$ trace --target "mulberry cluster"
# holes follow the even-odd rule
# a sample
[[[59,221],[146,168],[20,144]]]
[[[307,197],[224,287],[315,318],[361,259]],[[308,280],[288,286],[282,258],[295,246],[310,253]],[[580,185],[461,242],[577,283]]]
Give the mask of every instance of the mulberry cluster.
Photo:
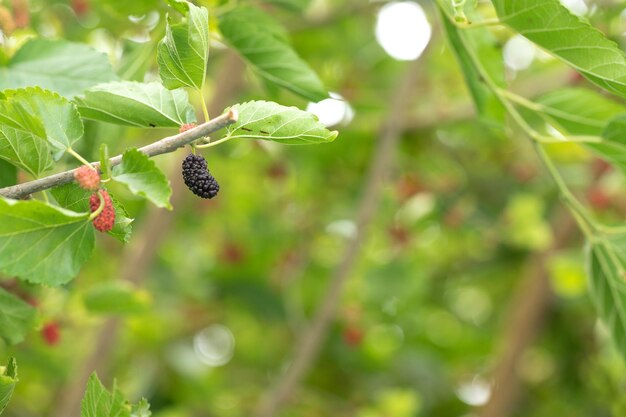
[[[210,199],[216,196],[220,188],[219,185],[215,179],[209,172],[207,166],[207,161],[200,155],[189,154],[182,163],[182,173],[184,181],[188,188],[196,195],[202,198],[206,198]]]
[[[100,206],[100,199],[99,194],[102,195],[104,201],[104,205],[103,209],[99,215],[93,219],[93,224],[96,230],[103,232],[107,232],[113,229],[115,221],[115,210],[111,198],[106,190],[99,190],[90,196],[89,203],[91,213],[97,211]]]
[[[74,177],[79,186],[83,189],[93,191],[99,188],[100,182],[100,176],[98,172],[94,169],[85,165],[83,165],[74,171]]]

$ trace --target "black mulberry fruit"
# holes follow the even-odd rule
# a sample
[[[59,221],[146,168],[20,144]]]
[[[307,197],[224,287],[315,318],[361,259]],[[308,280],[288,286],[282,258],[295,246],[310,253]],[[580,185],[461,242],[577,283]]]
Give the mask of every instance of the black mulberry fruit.
[[[210,199],[216,196],[219,190],[219,185],[213,176],[209,173],[206,159],[199,155],[189,154],[182,163],[182,173],[184,181],[188,188],[196,195],[202,198],[206,198]]]

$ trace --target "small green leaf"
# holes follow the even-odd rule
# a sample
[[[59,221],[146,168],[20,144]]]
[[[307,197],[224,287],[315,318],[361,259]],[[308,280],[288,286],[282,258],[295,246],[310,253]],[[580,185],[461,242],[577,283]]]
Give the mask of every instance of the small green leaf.
[[[131,417],[150,417],[151,415],[150,406],[146,399],[142,398],[138,403],[132,406],[131,415]]]
[[[147,311],[151,301],[148,293],[134,288],[126,282],[113,281],[104,283],[91,288],[83,297],[83,301],[86,307],[90,312],[98,314],[108,314],[129,315],[141,313]]]
[[[89,210],[89,200],[91,192],[83,189],[75,183],[69,183],[63,185],[51,188],[50,192],[59,206],[77,212],[85,212]],[[112,195],[110,195],[115,209],[115,223],[113,228],[108,234],[124,243],[128,242],[132,233],[132,225],[133,219],[129,218],[128,214],[122,204]]]
[[[83,263],[89,258],[94,247],[94,230],[91,224],[87,221],[88,213],[77,213],[36,200],[20,201],[0,198],[0,272],[33,282],[48,285],[61,285],[73,279],[78,273]]]
[[[6,407],[13,393],[15,386],[18,381],[17,368],[17,364],[15,358],[11,358],[8,363],[6,367],[0,367],[0,414],[2,414]]]
[[[66,97],[70,98],[80,94],[87,88],[100,83],[111,81],[117,78],[106,56],[86,45],[60,40],[51,40],[35,38],[24,44],[10,60],[7,67],[0,67],[0,90],[11,88],[17,88],[31,86],[37,86],[54,91]]]
[[[237,7],[221,16],[219,26],[224,38],[234,49],[238,51],[260,76],[309,100],[315,102],[328,98],[328,93],[318,76],[297,54],[279,33],[277,26],[270,17],[259,10],[247,7]]]
[[[591,298],[602,320],[608,328],[619,352],[626,358],[626,283],[624,276],[626,265],[623,251],[611,242],[605,240],[588,244],[587,251],[587,265],[590,287]],[[615,239],[624,240],[625,236],[620,236]]]
[[[8,103],[12,103],[19,108],[23,108],[28,114],[33,115],[40,121],[44,131],[44,136],[54,150],[61,154],[82,137],[84,130],[83,124],[75,104],[54,92],[37,87],[28,87],[23,89],[3,91]],[[20,128],[35,135],[42,136],[38,125],[20,126]]]
[[[186,1],[175,1],[175,8],[186,15],[186,19],[179,23],[172,23],[168,15],[165,37],[159,42],[157,59],[159,68],[159,73],[164,86],[169,89],[174,89],[187,86],[200,90],[204,84],[209,48],[208,10],[203,7],[198,7]]]
[[[36,310],[31,305],[14,295],[0,288],[0,337],[8,343],[15,344],[23,341],[26,335],[35,323]]]
[[[131,409],[130,405],[124,400],[121,393],[114,384],[112,394],[103,386],[95,373],[89,378],[85,394],[81,404],[81,417],[130,417]]]
[[[172,191],[168,179],[149,157],[136,149],[130,149],[123,154],[122,160],[121,164],[113,168],[113,179],[121,183],[126,184],[132,193],[139,195],[149,200],[159,207],[171,208],[169,201]]]
[[[178,127],[182,124],[196,122],[194,109],[189,103],[188,95],[184,90],[180,89],[170,91],[157,82],[145,83],[123,81],[99,85],[86,90],[84,98],[77,99],[80,112],[83,117],[95,120],[124,125],[143,127]]]
[[[626,56],[616,43],[608,39],[598,30],[585,21],[573,14],[557,0],[494,0],[493,4],[501,21],[517,31],[528,39],[559,58],[575,69],[592,82],[601,87],[621,97],[626,97]]]
[[[246,103],[235,105],[239,115],[237,122],[227,127],[227,137],[236,138],[247,138],[269,140],[279,142],[283,144],[315,144],[331,142],[338,136],[338,131],[330,131],[318,121],[317,117],[312,114],[293,107],[282,106],[273,102],[259,101],[252,101]]]

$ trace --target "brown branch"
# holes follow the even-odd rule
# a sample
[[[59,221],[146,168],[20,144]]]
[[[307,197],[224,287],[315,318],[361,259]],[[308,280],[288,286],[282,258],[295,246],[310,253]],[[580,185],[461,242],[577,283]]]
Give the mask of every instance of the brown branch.
[[[140,148],[139,150],[150,157],[172,152],[179,148],[219,130],[235,122],[238,116],[233,108],[229,111],[205,123],[185,132],[165,138]],[[32,181],[3,188],[0,188],[0,196],[11,198],[19,198],[60,185],[72,182],[75,169],[73,169]],[[118,155],[110,159],[111,167],[120,164],[122,159],[122,155]],[[98,161],[91,164],[98,169],[100,165]]]
[[[340,300],[344,285],[349,277],[366,237],[366,232],[376,212],[384,184],[395,159],[395,152],[404,128],[405,114],[418,76],[418,60],[409,66],[405,75],[397,85],[390,106],[390,112],[380,134],[367,178],[364,185],[363,195],[359,203],[356,223],[357,230],[354,236],[348,243],[343,257],[331,277],[324,295],[310,325],[303,333],[297,343],[291,364],[275,385],[260,401],[254,414],[255,417],[275,417],[281,408],[290,398],[315,361],[326,338]]]
[[[57,404],[53,417],[79,417],[82,398],[89,375],[96,370],[102,379],[106,379],[118,342],[121,320],[111,317],[101,327],[92,348],[66,385],[62,387],[57,395]],[[153,261],[163,242],[170,232],[174,213],[152,206],[126,249],[120,264],[120,279],[138,285],[146,278]],[[225,54],[223,66],[215,78],[217,88],[209,105],[209,113],[218,113],[227,106],[229,101],[235,98],[242,85],[242,75],[245,68],[242,61],[232,51]],[[185,195],[182,177],[179,173],[180,165],[175,164],[169,174],[173,191],[171,202],[175,206],[182,202]]]

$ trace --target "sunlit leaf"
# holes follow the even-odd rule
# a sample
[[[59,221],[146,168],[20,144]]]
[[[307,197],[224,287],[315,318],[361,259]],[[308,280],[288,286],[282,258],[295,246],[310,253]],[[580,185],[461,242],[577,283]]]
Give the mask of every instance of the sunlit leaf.
[[[171,208],[169,201],[172,191],[168,179],[150,158],[136,149],[132,149],[127,151],[123,154],[122,163],[114,168],[112,172],[114,180],[126,185],[132,193],[139,195],[149,200],[159,207]]]

